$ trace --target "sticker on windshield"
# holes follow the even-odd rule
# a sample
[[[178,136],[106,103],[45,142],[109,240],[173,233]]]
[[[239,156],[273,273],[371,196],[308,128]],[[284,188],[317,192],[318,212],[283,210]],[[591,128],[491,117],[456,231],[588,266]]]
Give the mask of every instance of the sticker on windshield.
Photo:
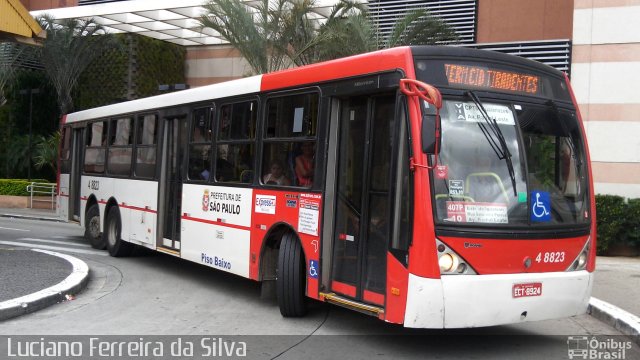
[[[435,171],[437,179],[446,179],[448,176],[448,166],[446,165],[437,165],[436,167],[436,171]]]
[[[460,197],[464,195],[464,184],[463,180],[449,180],[449,195],[453,197]]]
[[[455,111],[456,120],[460,121],[477,122],[486,122],[478,107],[474,103],[468,102],[455,102],[453,104]],[[495,119],[496,123],[500,125],[515,125],[515,119],[512,111],[508,106],[488,103],[484,103],[482,104],[490,118]]]
[[[447,201],[447,217],[446,221],[469,223],[508,223],[507,206],[506,204],[498,203],[482,203],[478,202],[474,203],[468,203],[460,201]]]
[[[538,222],[546,222],[551,221],[551,213],[550,211],[551,207],[550,196],[549,192],[537,191],[533,191],[531,195],[531,221]]]

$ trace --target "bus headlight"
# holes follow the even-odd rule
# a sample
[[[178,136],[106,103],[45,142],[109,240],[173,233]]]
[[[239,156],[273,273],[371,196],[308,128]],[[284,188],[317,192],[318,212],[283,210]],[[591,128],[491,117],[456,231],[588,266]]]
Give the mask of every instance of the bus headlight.
[[[436,240],[437,244],[438,258],[438,262],[441,274],[455,274],[466,275],[477,274],[463,259],[447,246],[439,240]]]
[[[566,270],[567,271],[575,271],[584,270],[586,267],[588,259],[590,247],[590,236],[589,238],[578,256]]]
[[[457,267],[456,264],[460,262],[459,261],[456,255],[449,253],[445,253],[439,257],[439,264],[441,273],[449,272],[453,270],[453,269]]]

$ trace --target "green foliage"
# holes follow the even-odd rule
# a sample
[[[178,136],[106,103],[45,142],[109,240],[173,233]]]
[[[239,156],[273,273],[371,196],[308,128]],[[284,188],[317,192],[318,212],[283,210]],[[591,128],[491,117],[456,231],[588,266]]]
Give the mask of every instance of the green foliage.
[[[34,165],[36,169],[48,168],[54,174],[56,173],[57,165],[58,149],[61,139],[61,132],[57,131],[48,137],[40,136],[35,140],[35,148],[33,156]]]
[[[134,34],[117,34],[116,38],[121,45],[117,48],[108,49],[101,57],[94,60],[80,78],[77,89],[74,94],[74,101],[77,110],[81,110],[159,94],[158,85],[163,84],[186,83],[184,66],[186,51],[182,46]]]
[[[26,180],[12,179],[0,179],[0,195],[26,196],[28,196],[27,187],[30,183],[30,182]]]
[[[303,65],[371,51],[384,47],[443,43],[452,43],[458,41],[455,32],[445,23],[433,17],[424,10],[410,11],[399,20],[392,31],[392,35],[385,39],[378,39],[376,25],[369,15],[366,5],[352,0],[340,0],[333,8],[326,21],[321,26],[317,20],[314,0],[279,0],[273,1],[263,0],[249,4],[238,0],[211,0],[204,6],[206,13],[199,19],[203,27],[208,27],[216,31],[243,55],[254,73],[259,74],[284,69],[294,65]]]
[[[125,44],[126,38],[123,34],[119,34],[115,36],[121,46],[108,49],[99,57],[92,62],[81,75],[73,95],[73,99],[77,110],[87,109],[120,102],[127,98],[127,79],[129,56],[128,51],[123,51],[129,47]]]
[[[181,46],[167,42],[143,36],[136,35],[132,37],[135,43],[136,69],[134,77],[135,91],[136,98],[146,97],[158,94],[158,86],[164,84],[175,84],[186,83],[184,66],[186,55],[186,49]]]
[[[58,20],[47,15],[43,15],[36,18],[40,25],[48,33],[44,42],[40,59],[48,76],[55,88],[61,113],[65,114],[71,112],[74,108],[72,95],[81,74],[96,58],[100,57],[105,50],[117,47],[118,43],[112,35],[106,34],[103,27],[92,19],[66,19]]]
[[[623,197],[612,195],[596,195],[597,235],[597,253],[601,255],[606,253],[611,244],[615,243],[640,245],[640,199],[630,199],[627,203]]]
[[[626,240],[630,243],[640,247],[640,199],[629,199],[627,205],[627,211],[625,215],[626,222],[624,227]]]

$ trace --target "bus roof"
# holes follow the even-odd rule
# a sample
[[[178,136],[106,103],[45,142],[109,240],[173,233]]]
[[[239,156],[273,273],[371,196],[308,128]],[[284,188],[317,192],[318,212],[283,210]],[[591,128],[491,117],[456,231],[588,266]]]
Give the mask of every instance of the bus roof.
[[[413,68],[405,69],[406,65],[412,63],[411,50],[407,47],[400,47],[323,62],[296,68],[219,83],[181,91],[138,99],[71,113],[66,116],[65,123],[69,123],[133,113],[149,111],[162,108],[205,101],[220,98],[275,90],[307,85],[338,79],[402,68],[412,77],[413,73]]]

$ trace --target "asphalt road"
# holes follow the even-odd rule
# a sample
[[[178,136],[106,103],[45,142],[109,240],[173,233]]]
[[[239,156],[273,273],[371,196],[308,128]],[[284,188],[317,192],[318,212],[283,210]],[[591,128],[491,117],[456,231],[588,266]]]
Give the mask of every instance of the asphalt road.
[[[37,312],[3,322],[0,327],[0,336],[35,335],[90,335],[108,338],[112,335],[127,335],[135,341],[142,337],[150,339],[155,335],[165,335],[169,341],[192,334],[198,343],[204,337],[231,339],[247,342],[247,358],[272,359],[328,358],[365,359],[379,358],[504,359],[568,359],[567,341],[569,336],[595,336],[623,341],[629,341],[615,330],[587,315],[564,319],[485,328],[457,330],[416,330],[382,322],[372,317],[327,304],[313,303],[309,314],[303,319],[282,318],[275,301],[261,299],[259,285],[255,282],[162,254],[147,252],[128,258],[111,258],[103,251],[88,250],[77,245],[82,243],[82,230],[76,225],[0,218],[0,248],[19,248],[14,245],[2,244],[8,242],[50,246],[84,260],[91,269],[89,285],[74,301],[65,302]],[[626,359],[640,359],[639,347],[635,345],[624,353]],[[54,241],[48,243],[25,240],[29,238]]]

